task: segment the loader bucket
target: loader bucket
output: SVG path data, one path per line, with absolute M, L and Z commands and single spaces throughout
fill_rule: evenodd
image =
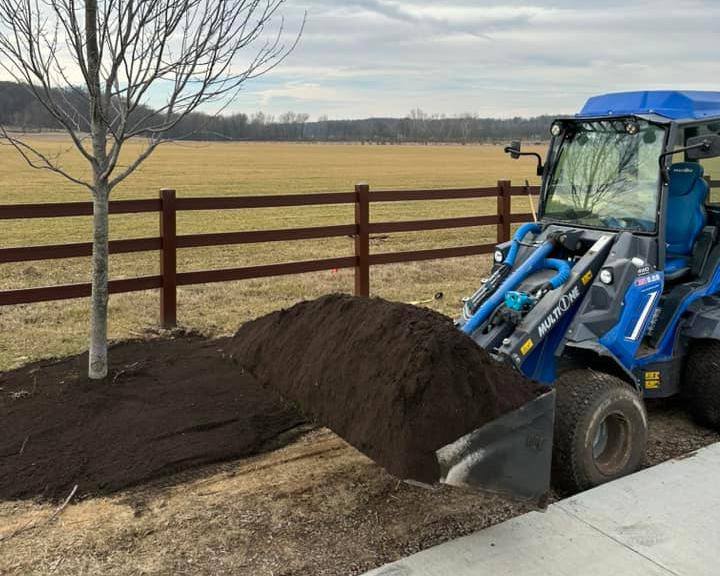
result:
M 437 450 L 436 455 L 440 466 L 442 483 L 457 486 L 467 486 L 525 501 L 542 508 L 546 507 L 550 484 L 555 404 L 555 391 L 551 390 L 514 411 L 510 412 Z

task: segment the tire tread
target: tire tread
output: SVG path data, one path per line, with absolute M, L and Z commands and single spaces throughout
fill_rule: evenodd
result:
M 561 374 L 554 385 L 557 391 L 556 406 L 555 436 L 553 450 L 553 485 L 565 493 L 575 493 L 592 487 L 590 480 L 583 475 L 578 464 L 581 458 L 577 451 L 577 436 L 582 433 L 581 422 L 598 397 L 605 394 L 610 390 L 631 390 L 630 386 L 622 380 L 612 375 L 586 368 L 570 370 Z
M 692 343 L 687 359 L 684 375 L 684 384 L 683 395 L 690 414 L 697 423 L 720 431 L 720 341 L 712 340 L 698 340 Z

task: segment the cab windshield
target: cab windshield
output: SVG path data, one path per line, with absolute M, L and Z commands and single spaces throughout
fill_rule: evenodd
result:
M 665 128 L 642 121 L 633 121 L 612 120 L 565 123 L 562 135 L 556 137 L 552 154 L 554 166 L 547 188 L 543 216 L 548 219 L 594 227 L 651 232 L 656 229 L 657 209 L 660 173 L 658 159 L 663 150 L 665 133 Z

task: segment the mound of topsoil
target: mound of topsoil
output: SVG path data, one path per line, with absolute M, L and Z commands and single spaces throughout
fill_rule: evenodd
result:
M 494 419 L 518 407 L 545 390 L 492 359 L 446 317 L 431 310 L 377 299 L 364 299 L 343 295 L 331 295 L 277 312 L 245 324 L 236 334 L 232 348 L 236 359 L 264 385 L 273 388 L 308 417 L 328 427 L 399 478 L 432 482 L 440 478 L 434 451 Z
M 270 440 L 301 423 L 301 417 L 283 406 L 233 363 L 224 352 L 228 340 L 211 340 L 195 337 L 124 342 L 110 349 L 110 375 L 105 382 L 91 382 L 85 377 L 88 356 L 83 355 L 53 362 L 42 362 L 0 375 L 0 499 L 9 499 L 36 496 L 52 499 L 64 498 L 77 483 L 79 495 L 108 492 L 149 479 L 207 463 L 231 459 L 257 452 Z

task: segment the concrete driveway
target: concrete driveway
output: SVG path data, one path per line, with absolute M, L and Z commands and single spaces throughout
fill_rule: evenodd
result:
M 551 505 L 546 512 L 532 512 L 479 532 L 438 546 L 369 572 L 364 576 L 611 576 L 699 576 L 720 574 L 720 442 L 676 460 L 672 460 Z

